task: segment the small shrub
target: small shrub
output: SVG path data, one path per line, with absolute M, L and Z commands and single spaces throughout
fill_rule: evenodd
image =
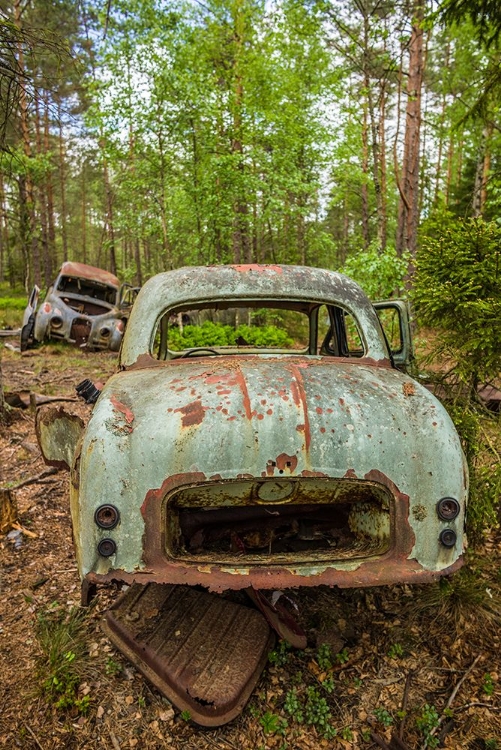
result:
M 298 697 L 297 691 L 295 688 L 287 692 L 284 703 L 284 709 L 297 723 L 302 724 L 304 721 L 304 714 L 302 709 L 302 705 Z
M 263 728 L 264 734 L 276 734 L 281 735 L 285 734 L 288 724 L 287 720 L 269 711 L 268 711 L 260 718 L 259 722 Z
M 483 684 L 482 688 L 485 695 L 490 696 L 494 694 L 495 687 L 493 679 L 490 673 L 486 673 L 484 676 Z
M 374 717 L 376 718 L 377 722 L 381 724 L 385 727 L 390 727 L 393 723 L 393 719 L 390 713 L 386 709 L 382 708 L 376 708 L 374 711 Z
M 286 640 L 281 640 L 276 648 L 268 654 L 268 659 L 271 664 L 278 666 L 284 666 L 288 662 L 290 655 L 291 646 Z
M 416 719 L 416 727 L 422 732 L 425 742 L 424 747 L 437 748 L 439 741 L 432 733 L 439 725 L 439 715 L 434 705 L 425 704 L 420 714 Z

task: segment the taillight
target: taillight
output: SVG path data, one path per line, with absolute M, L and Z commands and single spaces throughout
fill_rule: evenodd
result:
M 118 509 L 113 505 L 109 504 L 105 504 L 98 507 L 95 512 L 94 517 L 95 522 L 100 528 L 107 529 L 113 529 L 118 524 L 120 517 Z
M 437 506 L 437 511 L 439 518 L 445 521 L 450 521 L 455 519 L 459 514 L 460 510 L 460 506 L 457 500 L 449 497 L 445 497 L 438 501 Z
M 440 543 L 447 548 L 451 548 L 455 546 L 457 538 L 456 532 L 451 529 L 444 529 L 440 534 L 439 539 Z

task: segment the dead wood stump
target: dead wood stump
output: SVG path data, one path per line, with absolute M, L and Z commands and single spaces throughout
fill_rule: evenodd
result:
M 0 489 L 0 533 L 3 534 L 7 533 L 12 527 L 17 520 L 17 502 L 14 493 L 8 489 Z

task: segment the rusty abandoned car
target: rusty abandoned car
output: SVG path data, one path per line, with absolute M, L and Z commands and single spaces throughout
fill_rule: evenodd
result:
M 104 385 L 82 437 L 80 420 L 52 407 L 38 416 L 38 433 L 47 460 L 71 468 L 71 509 L 78 566 L 85 586 L 114 581 L 134 584 L 107 625 L 122 649 L 147 672 L 168 696 L 179 692 L 171 673 L 165 664 L 175 661 L 181 647 L 162 635 L 171 652 L 161 671 L 154 666 L 160 647 L 143 645 L 158 637 L 160 625 L 147 619 L 164 610 L 176 621 L 169 632 L 179 633 L 194 596 L 199 585 L 213 593 L 233 589 L 260 590 L 323 585 L 346 587 L 429 581 L 460 568 L 463 553 L 468 474 L 457 432 L 439 400 L 404 371 L 412 352 L 406 308 L 395 300 L 373 306 L 358 285 L 342 274 L 311 268 L 284 266 L 239 265 L 180 269 L 155 276 L 145 284 L 132 311 L 120 353 L 119 371 Z M 206 696 L 193 707 L 193 684 L 176 703 L 191 710 L 201 724 L 221 723 L 234 716 L 244 691 L 216 710 L 216 700 Z M 250 672 L 258 673 L 269 632 L 232 613 L 239 640 L 255 628 L 261 644 Z M 219 605 L 198 605 L 208 620 L 223 622 Z M 135 618 L 129 614 L 143 596 L 147 601 Z M 140 637 L 143 644 L 140 658 L 130 643 Z M 178 605 L 175 591 L 184 591 L 185 605 Z M 392 328 L 385 336 L 379 318 Z
M 39 306 L 40 290 L 36 285 L 32 290 L 24 315 L 21 333 L 21 350 L 25 350 L 31 345 L 48 339 L 57 340 L 64 340 L 89 349 L 118 351 L 121 343 L 130 307 L 121 303 L 124 294 L 117 277 L 110 272 L 81 263 L 68 261 L 63 263 L 53 284 L 47 291 L 43 301 Z

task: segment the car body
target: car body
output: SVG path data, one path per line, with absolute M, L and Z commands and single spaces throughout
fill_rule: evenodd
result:
M 325 584 L 345 587 L 428 581 L 459 568 L 463 553 L 468 474 L 459 438 L 446 410 L 428 390 L 395 366 L 410 361 L 411 345 L 404 305 L 396 301 L 378 304 L 379 314 L 393 314 L 397 332 L 392 355 L 375 309 L 356 282 L 336 272 L 296 266 L 235 265 L 180 269 L 155 276 L 142 287 L 131 315 L 121 349 L 119 371 L 105 384 L 75 451 L 80 426 L 58 412 L 39 416 L 38 433 L 47 460 L 71 467 L 71 509 L 78 566 L 85 585 L 111 581 L 201 585 L 213 591 L 244 588 L 267 589 Z M 180 344 L 205 332 L 209 338 L 187 349 Z M 224 327 L 231 343 L 213 343 Z M 56 448 L 57 434 L 66 434 L 63 447 Z M 268 343 L 255 343 L 266 332 Z
M 123 296 L 118 278 L 108 271 L 81 263 L 68 261 L 63 263 L 53 284 L 48 290 L 43 301 L 39 304 L 40 290 L 36 285 L 32 290 L 24 315 L 21 336 L 21 350 L 27 349 L 33 343 L 48 340 L 64 340 L 89 349 L 118 351 L 121 343 L 130 307 L 122 302 Z M 127 284 L 127 293 L 130 297 L 130 289 Z

